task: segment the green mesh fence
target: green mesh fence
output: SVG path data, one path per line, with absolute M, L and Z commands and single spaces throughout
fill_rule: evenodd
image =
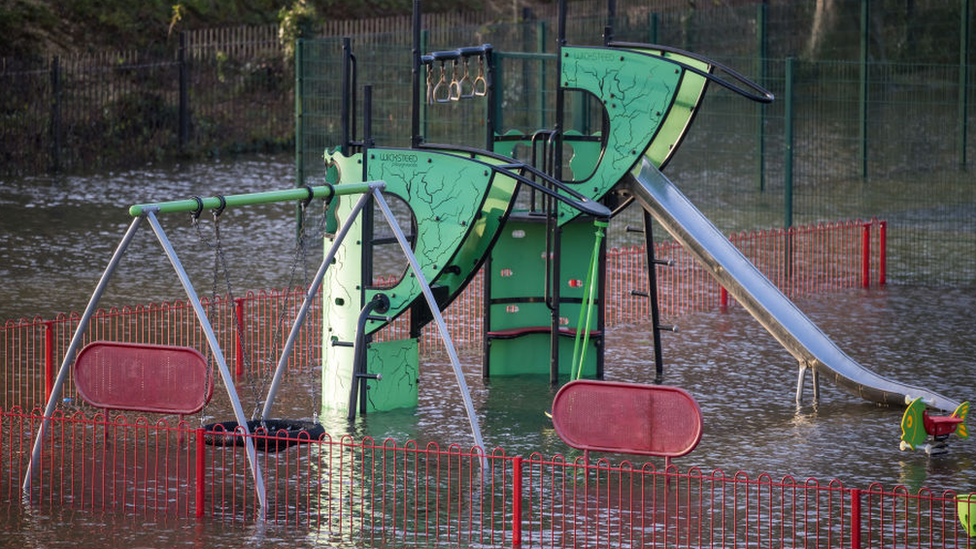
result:
M 970 0 L 939 0 L 923 3 L 870 0 L 837 0 L 831 3 L 785 2 L 655 12 L 645 3 L 619 2 L 613 37 L 619 41 L 652 42 L 688 49 L 720 61 L 770 89 L 778 99 L 768 106 L 759 106 L 714 85 L 666 173 L 725 232 L 857 218 L 888 221 L 888 274 L 894 282 L 957 285 L 976 285 L 976 178 L 966 171 L 976 157 L 974 40 L 967 37 L 976 26 Z M 514 130 L 526 134 L 555 124 L 556 56 L 556 20 L 551 18 L 518 23 L 425 30 L 425 52 L 489 43 L 495 48 L 497 104 L 474 100 L 424 106 L 422 131 L 427 141 L 485 147 L 485 115 L 494 108 L 498 132 Z M 353 36 L 359 86 L 373 85 L 373 133 L 379 146 L 408 146 L 410 135 L 410 35 Z M 322 177 L 321 151 L 339 145 L 341 40 L 337 39 L 305 41 L 299 71 L 298 100 L 301 106 L 300 166 L 305 177 Z M 597 103 L 577 93 L 568 93 L 564 128 L 589 133 L 600 131 L 602 111 Z M 569 44 L 600 45 L 606 17 L 572 17 L 572 2 L 566 35 Z M 625 222 L 638 224 L 638 213 L 627 212 Z M 620 244 L 621 235 L 610 234 L 611 245 Z M 785 98 L 788 76 L 793 101 Z M 360 135 L 362 98 L 357 103 Z M 527 159 L 528 150 L 516 149 L 516 155 Z M 788 149 L 785 135 L 793 134 L 792 148 Z

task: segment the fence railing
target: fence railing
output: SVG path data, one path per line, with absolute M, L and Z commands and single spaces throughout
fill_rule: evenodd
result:
M 838 222 L 786 229 L 739 233 L 729 236 L 733 243 L 790 298 L 885 283 L 885 224 L 884 220 Z M 237 376 L 265 377 L 273 370 L 304 297 L 304 288 L 251 292 L 239 297 L 201 298 L 229 364 Z M 46 400 L 81 315 L 76 312 L 49 319 L 8 320 L 0 329 L 0 373 L 3 385 L 0 406 L 40 407 Z M 81 343 L 105 340 L 195 347 L 210 359 L 210 350 L 190 304 L 182 300 L 101 310 L 94 315 Z M 673 242 L 655 243 L 655 257 L 671 262 L 671 267 L 657 266 L 659 303 L 663 315 L 672 317 L 688 313 L 738 306 L 685 249 Z M 650 320 L 649 299 L 635 293 L 648 291 L 646 256 L 643 247 L 608 250 L 606 272 L 606 326 L 611 327 Z M 484 290 L 482 271 L 444 313 L 455 346 L 474 353 L 482 349 Z M 288 372 L 303 371 L 320 362 L 321 308 L 318 302 L 311 307 L 288 364 Z M 409 311 L 375 336 L 378 341 L 409 337 Z M 443 346 L 436 329 L 429 327 L 424 331 L 419 346 L 424 355 L 440 351 Z M 65 398 L 77 398 L 71 377 L 65 388 Z M 377 279 L 377 284 L 385 287 L 395 282 L 395 277 Z
M 55 415 L 24 497 L 22 491 L 33 436 L 42 416 L 16 409 L 0 412 L 0 501 L 49 507 L 63 507 L 161 519 L 174 515 L 252 524 L 260 520 L 309 529 L 335 542 L 377 547 L 385 544 L 505 547 L 707 547 L 940 548 L 974 546 L 957 517 L 958 496 L 951 490 L 936 494 L 923 488 L 912 494 L 905 486 L 849 488 L 835 480 L 824 484 L 817 480 L 690 469 L 600 460 L 589 463 L 581 457 L 508 456 L 499 448 L 485 455 L 481 450 L 384 440 L 321 437 L 278 452 L 260 454 L 268 504 L 261 510 L 242 447 L 207 445 L 208 437 L 224 440 L 231 435 L 141 418 L 136 419 Z M 249 435 L 274 445 L 272 432 Z

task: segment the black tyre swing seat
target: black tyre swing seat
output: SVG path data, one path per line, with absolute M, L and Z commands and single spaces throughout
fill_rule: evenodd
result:
M 247 428 L 255 445 L 255 450 L 269 452 L 277 452 L 298 444 L 318 441 L 325 432 L 324 427 L 318 423 L 298 420 L 269 419 L 247 421 Z M 245 437 L 242 431 L 238 429 L 238 421 L 228 421 L 204 425 L 204 441 L 206 445 L 225 447 L 238 446 L 245 447 Z

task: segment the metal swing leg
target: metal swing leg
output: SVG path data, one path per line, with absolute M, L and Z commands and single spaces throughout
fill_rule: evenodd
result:
M 44 411 L 41 423 L 37 433 L 23 483 L 23 491 L 26 495 L 30 488 L 34 464 L 39 461 L 42 442 L 49 425 L 57 400 L 61 397 L 63 386 L 66 380 L 69 365 L 73 362 L 86 330 L 108 283 L 116 270 L 120 261 L 138 230 L 143 218 L 141 216 L 134 218 L 119 244 L 97 285 L 76 328 L 64 357 Z
M 175 251 L 153 212 L 149 210 L 145 214 L 168 258 L 177 274 L 197 317 L 199 323 L 204 332 L 222 377 L 238 423 L 239 428 L 243 430 L 247 457 L 250 464 L 255 484 L 255 489 L 263 518 L 267 510 L 265 487 L 260 465 L 257 459 L 254 442 L 250 434 L 241 404 L 236 391 L 233 379 L 216 336 L 197 294 Z
M 426 278 L 416 257 L 412 252 L 408 243 L 389 207 L 378 188 L 374 188 L 373 193 L 376 203 L 383 213 L 410 265 L 411 269 L 420 285 L 434 319 L 436 323 L 446 350 L 450 358 L 465 407 L 476 445 L 482 452 L 482 465 L 487 471 L 487 459 L 484 455 L 484 446 L 481 433 L 470 396 L 470 392 L 465 380 L 456 351 L 442 315 Z

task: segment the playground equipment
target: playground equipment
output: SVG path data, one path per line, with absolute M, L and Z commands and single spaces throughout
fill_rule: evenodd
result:
M 957 512 L 961 523 L 970 537 L 976 537 L 976 494 L 961 495 L 957 504 Z
M 586 380 L 576 380 L 563 386 L 553 400 L 552 417 L 554 428 L 562 440 L 571 447 L 582 450 L 664 457 L 668 459 L 689 454 L 698 444 L 702 435 L 702 418 L 699 406 L 690 394 L 679 388 L 666 386 Z
M 603 227 L 611 216 L 636 200 L 644 210 L 645 240 L 652 243 L 651 220 L 655 217 L 676 240 L 691 250 L 712 274 L 800 362 L 796 399 L 800 400 L 806 370 L 813 370 L 814 395 L 819 399 L 819 374 L 826 373 L 851 392 L 882 404 L 901 403 L 906 395 L 920 396 L 931 406 L 949 410 L 957 404 L 938 394 L 877 376 L 845 355 L 769 281 L 759 273 L 661 173 L 682 142 L 711 82 L 753 101 L 772 102 L 772 94 L 731 69 L 697 55 L 667 47 L 614 41 L 608 25 L 603 47 L 578 47 L 565 44 L 565 3 L 560 4 L 555 126 L 528 135 L 505 133 L 496 128 L 491 108 L 486 112 L 485 150 L 426 142 L 420 131 L 420 107 L 477 97 L 481 87 L 467 87 L 476 56 L 487 99 L 495 95 L 490 44 L 424 54 L 421 50 L 420 1 L 414 3 L 413 91 L 411 148 L 374 147 L 370 132 L 370 89 L 366 87 L 364 138 L 353 140 L 348 108 L 343 106 L 343 144 L 324 155 L 327 164 L 336 166 L 341 184 L 380 179 L 412 210 L 412 241 L 441 308 L 448 306 L 483 264 L 486 272 L 485 290 L 483 376 L 547 374 L 554 385 L 562 376 L 603 378 Z M 360 413 L 416 404 L 417 336 L 431 317 L 420 305 L 418 288 L 409 276 L 390 289 L 373 287 L 372 256 L 385 237 L 372 231 L 369 214 L 337 256 L 342 265 L 326 282 L 324 408 L 351 408 L 349 395 L 357 394 Z M 566 92 L 589 94 L 603 107 L 601 131 L 589 135 L 563 129 Z M 656 262 L 649 244 L 648 257 L 657 378 L 661 379 L 660 332 L 665 329 L 656 314 Z M 411 338 L 370 344 L 371 336 L 409 309 Z M 391 303 L 384 317 L 367 317 L 364 326 L 366 344 L 356 351 L 358 313 L 380 293 Z M 348 82 L 355 81 L 354 63 L 344 62 L 343 105 L 351 102 Z M 511 158 L 519 144 L 531 151 L 531 163 Z M 369 392 L 351 385 L 368 379 Z M 566 163 L 563 158 L 564 145 L 574 152 Z M 607 12 L 613 21 L 613 1 Z
M 214 387 L 206 359 L 194 348 L 97 341 L 88 345 L 79 352 L 74 364 L 74 381 L 79 394 L 89 405 L 108 410 L 123 410 L 166 414 L 187 415 L 199 412 L 211 399 Z
M 60 399 L 70 366 L 74 363 L 79 346 L 100 299 L 126 251 L 143 222 L 149 223 L 183 287 L 207 342 L 222 379 L 235 415 L 235 421 L 222 424 L 242 438 L 254 483 L 258 502 L 262 510 L 266 508 L 265 487 L 255 440 L 250 434 L 258 425 L 273 437 L 278 427 L 285 427 L 287 436 L 273 443 L 263 442 L 263 450 L 276 451 L 302 439 L 287 430 L 296 428 L 296 422 L 277 420 L 269 418 L 287 361 L 304 320 L 339 247 L 370 197 L 385 216 L 411 266 L 413 278 L 420 286 L 458 370 L 459 366 L 442 317 L 421 269 L 381 192 L 385 185 L 381 180 L 337 186 L 330 185 L 242 195 L 220 196 L 132 206 L 129 210 L 133 220 L 122 238 L 97 285 L 73 334 L 50 395 L 34 443 L 23 486 L 25 491 L 29 489 L 34 468 L 39 461 L 46 432 L 49 428 L 55 405 Z M 328 200 L 359 194 L 359 199 L 351 208 L 308 289 L 274 371 L 274 378 L 265 401 L 261 416 L 250 421 L 246 418 L 223 352 L 197 292 L 156 215 L 178 212 L 199 212 L 206 208 L 222 211 L 228 208 L 283 201 L 310 201 L 318 198 Z M 81 374 L 80 392 L 88 400 L 103 407 L 137 409 L 174 413 L 198 411 L 209 398 L 213 384 L 209 383 L 205 360 L 196 351 L 171 347 L 140 345 L 119 345 L 100 342 L 87 346 L 80 354 L 76 371 Z M 177 385 L 156 384 L 132 393 L 120 390 L 112 381 L 118 376 L 131 374 L 141 383 L 148 385 L 157 381 L 148 369 L 154 367 L 173 374 L 187 374 L 185 389 L 194 393 L 189 402 L 167 406 L 160 401 L 179 392 Z M 463 377 L 459 376 L 459 382 L 477 444 L 481 445 L 480 434 Z M 217 436 L 211 439 L 212 444 L 229 444 L 228 439 Z
M 674 155 L 712 82 L 753 101 L 770 102 L 772 94 L 728 68 L 690 53 L 660 46 L 613 42 L 609 28 L 603 47 L 574 47 L 565 45 L 565 4 L 560 6 L 556 126 L 527 135 L 501 134 L 487 115 L 485 149 L 427 143 L 420 133 L 419 107 L 494 95 L 490 44 L 421 54 L 419 1 L 414 3 L 412 146 L 405 148 L 375 147 L 372 137 L 370 87 L 365 87 L 363 138 L 356 141 L 350 106 L 355 75 L 348 40 L 344 46 L 342 144 L 324 154 L 334 184 L 273 192 L 137 205 L 129 209 L 134 218 L 94 292 L 67 351 L 38 432 L 25 482 L 27 487 L 67 371 L 102 292 L 141 223 L 148 220 L 193 305 L 233 407 L 236 420 L 221 426 L 241 432 L 261 508 L 265 507 L 264 486 L 252 430 L 277 427 L 271 416 L 287 358 L 315 295 L 323 288 L 322 406 L 349 414 L 416 405 L 419 364 L 417 339 L 425 323 L 435 322 L 448 352 L 476 446 L 485 448 L 465 379 L 441 313 L 484 265 L 487 270 L 483 375 L 547 374 L 554 385 L 562 376 L 603 378 L 603 231 L 613 215 L 635 200 L 644 208 L 645 238 L 652 243 L 651 216 L 703 262 L 704 266 L 800 361 L 799 398 L 805 369 L 813 369 L 816 395 L 819 373 L 828 372 L 846 389 L 880 403 L 900 402 L 910 394 L 939 409 L 954 404 L 943 396 L 876 376 L 842 353 L 728 242 L 660 172 Z M 194 289 L 156 215 L 283 201 L 308 201 L 324 198 L 338 224 L 287 338 L 259 417 L 246 419 L 220 346 Z M 566 93 L 570 90 L 591 94 L 603 107 L 602 131 L 589 135 L 562 130 Z M 697 421 L 663 446 L 655 437 L 627 450 L 669 456 L 692 450 L 700 433 L 700 413 L 676 392 L 674 406 Z M 373 268 L 377 247 L 396 243 L 408 264 L 393 286 L 376 287 Z M 659 389 L 631 386 L 622 390 L 634 404 L 624 414 L 636 421 L 658 404 Z M 376 342 L 371 337 L 403 314 L 410 314 L 410 334 L 407 339 Z M 559 427 L 575 442 L 594 449 L 624 447 L 612 440 L 573 439 L 571 427 Z M 654 316 L 655 361 L 658 378 L 662 374 L 658 318 Z M 532 151 L 533 163 L 510 157 L 519 143 Z M 390 234 L 378 233 L 374 217 L 377 212 L 386 220 Z M 130 361 L 126 352 L 108 351 L 109 361 Z M 649 244 L 647 262 L 652 276 L 657 264 Z M 613 399 L 587 383 L 566 391 L 566 399 L 582 386 Z M 528 208 L 516 205 L 521 191 L 528 193 Z M 648 296 L 655 304 L 656 285 L 651 275 Z M 388 197 L 407 207 L 394 214 Z M 562 160 L 564 144 L 574 151 L 567 163 Z M 231 444 L 227 437 L 213 436 L 212 444 Z M 478 75 L 471 77 L 473 57 L 477 59 Z M 421 102 L 422 74 L 428 89 Z M 267 451 L 284 449 L 277 443 Z
M 940 454 L 948 451 L 948 437 L 954 433 L 961 439 L 969 438 L 968 430 L 965 424 L 969 409 L 969 402 L 963 402 L 949 416 L 934 416 L 929 414 L 926 405 L 920 396 L 909 401 L 901 422 L 902 432 L 900 446 L 900 450 L 921 448 L 928 454 Z M 933 437 L 932 443 L 924 444 L 929 436 Z

